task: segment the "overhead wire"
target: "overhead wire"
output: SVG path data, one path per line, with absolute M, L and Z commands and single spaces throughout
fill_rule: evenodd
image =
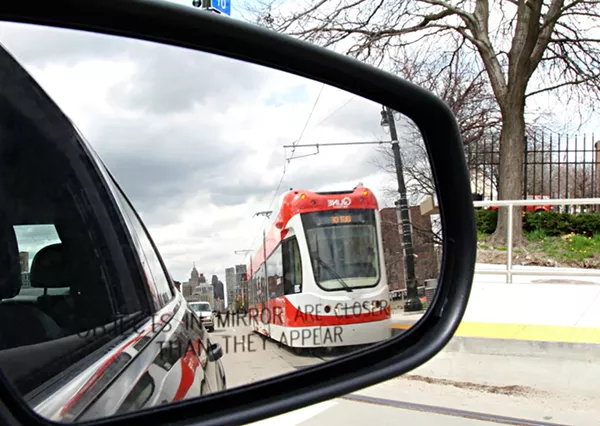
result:
M 318 127 L 337 113 L 343 108 L 348 105 L 351 101 L 355 99 L 355 97 L 353 94 L 347 101 L 318 123 L 315 127 L 315 128 Z
M 288 169 L 286 165 L 293 159 L 296 147 L 296 146 L 301 140 L 309 124 L 317 105 L 326 84 L 323 83 L 315 100 L 305 123 L 299 137 L 296 141 L 292 142 L 292 150 L 290 158 L 286 159 L 284 153 L 284 162 L 283 171 L 280 179 L 269 206 L 266 210 L 269 211 L 273 205 L 274 202 L 278 194 Z M 260 230 L 255 236 L 252 243 L 250 247 L 252 249 L 260 233 Z M 265 217 L 261 225 L 260 229 L 264 228 L 266 221 L 270 218 Z
M 296 141 L 292 143 L 292 151 L 291 156 L 287 161 L 288 165 L 289 163 L 293 157 L 295 152 L 296 146 L 301 140 L 311 119 L 324 88 L 325 84 L 322 84 L 319 92 L 307 119 L 301 133 L 299 137 Z M 284 167 L 284 175 L 286 169 Z M 272 205 L 273 200 L 270 204 Z
M 325 85 L 322 84 L 319 92 L 299 137 L 297 140 L 292 143 L 292 152 L 290 158 L 286 158 L 284 153 L 284 162 L 282 175 L 269 205 L 268 212 L 276 198 L 285 177 L 287 170 L 286 164 L 288 164 L 293 159 L 296 147 L 301 140 L 305 132 L 315 110 L 318 102 L 324 89 Z M 353 94 L 352 96 L 339 107 L 327 116 L 317 124 L 316 123 L 315 128 L 321 126 L 326 121 L 339 112 L 343 108 L 356 98 Z M 259 231 L 255 236 L 249 248 L 252 250 L 258 237 L 260 236 L 261 232 Z M 268 218 L 265 217 L 259 229 L 263 228 Z M 246 253 L 247 258 L 248 253 Z

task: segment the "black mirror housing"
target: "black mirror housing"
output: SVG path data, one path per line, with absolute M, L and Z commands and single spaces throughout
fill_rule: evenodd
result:
M 208 356 L 210 361 L 216 361 L 222 358 L 223 354 L 222 346 L 218 343 L 214 343 L 209 346 L 208 352 Z
M 275 378 L 199 398 L 108 419 L 112 425 L 129 425 L 133 421 L 171 424 L 220 425 L 246 424 L 346 394 L 404 374 L 426 362 L 444 348 L 456 331 L 467 306 L 475 267 L 476 249 L 476 229 L 470 181 L 458 125 L 450 109 L 439 98 L 417 86 L 393 75 L 331 51 L 252 25 L 200 10 L 163 1 L 141 0 L 105 0 L 98 2 L 82 2 L 78 0 L 56 0 L 52 2 L 0 2 L 0 20 L 45 25 L 123 36 L 199 50 L 274 68 L 324 83 L 388 106 L 413 120 L 423 135 L 436 185 L 444 239 L 442 263 L 437 292 L 424 316 L 408 331 L 387 341 L 355 352 L 351 355 Z M 2 380 L 4 413 L 10 413 L 14 424 L 50 424 L 31 411 L 10 389 L 9 384 Z M 223 355 L 222 346 L 213 343 L 208 351 L 210 360 L 219 360 Z

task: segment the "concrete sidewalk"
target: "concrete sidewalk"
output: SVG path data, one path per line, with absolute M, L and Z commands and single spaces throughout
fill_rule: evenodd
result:
M 471 411 L 530 419 L 534 425 L 536 421 L 570 425 L 596 425 L 600 423 L 600 398 L 595 379 L 600 373 L 600 368 L 595 364 L 550 360 L 542 358 L 520 358 L 488 355 L 453 354 L 443 351 L 428 362 L 403 376 L 357 391 L 356 394 Z
M 600 375 L 600 345 L 593 344 L 490 338 L 464 337 L 470 330 L 466 327 L 451 340 L 446 347 L 427 362 L 403 376 L 357 392 L 362 395 L 456 408 L 500 415 L 505 415 L 572 425 L 585 425 L 600 424 L 600 396 L 597 379 Z M 407 315 L 401 313 L 393 316 L 399 327 L 417 321 L 422 315 Z M 561 339 L 560 334 L 547 337 Z

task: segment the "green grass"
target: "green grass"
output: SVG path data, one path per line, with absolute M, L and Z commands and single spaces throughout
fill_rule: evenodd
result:
M 478 231 L 477 234 L 477 238 L 478 242 L 485 241 L 486 237 L 487 239 L 488 234 L 486 234 L 480 231 Z
M 583 262 L 587 258 L 593 258 L 595 253 L 600 253 L 600 234 L 590 237 L 586 237 L 582 235 L 577 235 L 571 234 L 564 237 L 549 237 L 542 234 L 533 236 L 529 235 L 527 237 L 533 248 L 543 251 L 547 255 L 559 261 L 563 260 Z
M 600 234 L 597 234 L 592 237 L 588 237 L 581 235 L 571 234 L 559 237 L 549 236 L 542 231 L 537 231 L 529 232 L 524 235 L 527 242 L 527 249 L 543 252 L 545 255 L 558 261 L 571 261 L 582 262 L 588 258 L 593 258 L 595 253 L 600 253 Z M 484 241 L 487 235 L 478 232 L 478 241 Z M 496 250 L 502 251 L 506 251 L 506 247 L 496 247 Z M 480 248 L 488 248 L 489 246 L 480 243 Z

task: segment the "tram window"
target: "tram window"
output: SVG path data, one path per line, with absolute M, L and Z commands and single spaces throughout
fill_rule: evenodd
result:
M 255 273 L 251 278 L 251 286 L 250 284 L 251 289 L 250 294 L 251 300 L 251 304 L 254 305 L 258 302 L 257 295 L 257 281 Z
M 257 290 L 256 294 L 257 298 L 257 303 L 261 303 L 265 302 L 268 298 L 268 293 L 265 281 L 265 264 L 263 263 L 258 269 L 256 273 L 256 286 Z
M 269 278 L 269 294 L 270 298 L 283 296 L 284 294 L 282 282 L 283 269 L 282 258 L 282 245 L 279 245 L 273 252 L 269 258 L 267 262 L 267 266 Z M 278 286 L 278 281 L 280 282 Z
M 275 289 L 275 293 L 276 297 L 280 297 L 284 295 L 284 289 L 283 276 L 284 272 L 283 270 L 282 249 L 283 247 L 280 245 L 277 251 L 276 262 L 276 266 Z
M 298 244 L 296 238 L 294 237 L 284 241 L 282 247 L 283 257 L 284 294 L 291 294 L 300 293 L 302 290 L 302 266 Z

